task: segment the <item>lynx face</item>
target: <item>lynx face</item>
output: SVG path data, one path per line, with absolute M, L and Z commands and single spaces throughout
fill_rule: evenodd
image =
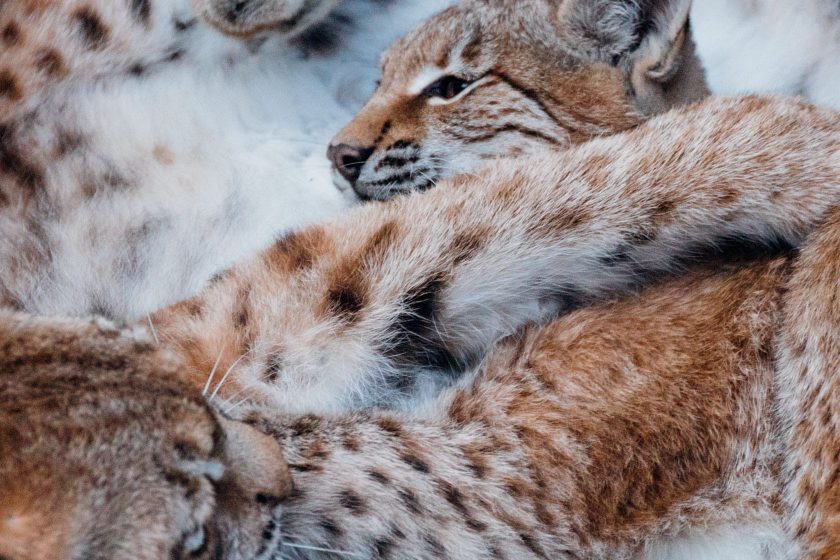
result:
M 386 199 L 403 192 L 426 189 L 447 176 L 474 171 L 489 158 L 518 156 L 544 146 L 562 147 L 635 126 L 648 114 L 701 97 L 706 92 L 685 31 L 686 14 L 681 1 L 671 3 L 666 14 L 613 2 L 552 2 L 540 0 L 480 2 L 469 0 L 442 12 L 393 45 L 382 57 L 382 80 L 372 98 L 355 119 L 335 137 L 328 151 L 339 188 L 353 187 L 361 198 Z M 652 20 L 647 36 L 630 35 L 625 31 Z M 695 68 L 691 73 L 678 68 Z

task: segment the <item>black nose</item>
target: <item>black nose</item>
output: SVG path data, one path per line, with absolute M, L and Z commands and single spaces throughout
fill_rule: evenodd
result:
M 361 173 L 362 168 L 373 152 L 374 148 L 363 148 L 341 143 L 343 144 L 330 145 L 327 152 L 327 156 L 330 160 L 337 171 L 352 185 L 357 181 Z

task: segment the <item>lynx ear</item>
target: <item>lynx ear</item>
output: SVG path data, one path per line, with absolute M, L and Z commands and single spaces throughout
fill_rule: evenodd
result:
M 588 61 L 605 63 L 621 68 L 625 73 L 633 101 L 643 113 L 650 114 L 661 112 L 674 105 L 696 101 L 708 94 L 703 73 L 695 54 L 688 21 L 691 0 L 566 0 L 560 4 L 559 12 L 565 38 L 570 48 Z
M 696 56 L 689 23 L 690 0 L 638 0 L 641 11 L 638 21 L 637 36 L 638 45 L 623 57 L 622 64 L 626 69 L 636 105 L 646 114 L 659 113 L 675 105 L 696 101 L 708 95 L 704 73 Z

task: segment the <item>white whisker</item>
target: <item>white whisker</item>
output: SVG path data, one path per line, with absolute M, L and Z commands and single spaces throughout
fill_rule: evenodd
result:
M 357 557 L 362 557 L 361 554 L 351 552 L 319 547 L 303 545 L 298 544 L 294 543 L 283 542 L 283 546 L 286 547 L 295 549 L 308 550 L 318 552 L 324 552 L 336 554 L 344 556 Z
M 213 367 L 210 372 L 202 392 L 202 396 L 206 397 L 214 376 L 216 372 L 225 349 L 221 349 Z
M 160 342 L 154 325 L 151 316 L 151 314 L 147 314 L 147 318 L 151 333 L 156 344 L 160 344 Z
M 250 352 L 250 351 L 243 354 L 238 358 L 230 365 L 210 396 L 209 399 L 211 401 L 216 397 L 222 386 L 230 374 L 237 364 L 245 358 Z

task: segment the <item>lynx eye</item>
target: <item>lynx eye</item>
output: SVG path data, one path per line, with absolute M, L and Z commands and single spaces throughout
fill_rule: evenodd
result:
M 437 80 L 428 86 L 423 90 L 422 95 L 428 98 L 440 98 L 448 100 L 454 98 L 471 85 L 471 82 L 451 75 L 445 76 Z

